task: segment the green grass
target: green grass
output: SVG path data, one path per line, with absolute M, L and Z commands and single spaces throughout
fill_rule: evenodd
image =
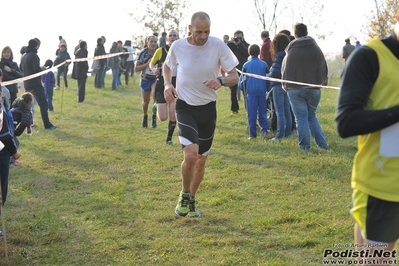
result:
M 141 95 L 137 80 L 129 87 L 123 86 L 112 92 L 110 88 L 110 76 L 106 81 L 107 89 L 94 89 L 92 76 L 87 81 L 86 101 L 82 104 L 77 104 L 76 81 L 70 80 L 70 89 L 54 93 L 55 112 L 50 114 L 50 120 L 61 128 L 54 131 L 43 130 L 38 106 L 35 120 L 39 127 L 29 136 L 25 134 L 20 137 L 21 165 L 10 169 L 9 195 L 4 212 L 6 226 L 8 258 L 11 265 L 321 265 L 323 249 L 338 243 L 353 243 L 353 222 L 348 213 L 351 203 L 350 178 L 352 159 L 356 149 L 356 138 L 341 140 L 336 133 L 334 119 L 337 91 L 323 90 L 318 116 L 330 146 L 328 150 L 319 150 L 312 139 L 312 149 L 307 152 L 298 149 L 296 136 L 280 143 L 272 143 L 259 139 L 247 141 L 246 118 L 242 101 L 239 115 L 230 115 L 229 91 L 219 90 L 218 121 L 213 147 L 206 166 L 205 178 L 197 195 L 201 219 L 178 218 L 173 212 L 181 187 L 180 166 L 182 159 L 182 152 L 175 133 L 173 146 L 165 145 L 167 122 L 158 122 L 158 129 L 142 129 Z M 5 265 L 4 242 L 1 243 L 0 264 Z

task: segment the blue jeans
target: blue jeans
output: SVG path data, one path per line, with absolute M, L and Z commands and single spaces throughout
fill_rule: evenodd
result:
M 268 122 L 266 112 L 267 106 L 266 99 L 266 95 L 258 96 L 247 95 L 246 99 L 247 103 L 248 121 L 249 133 L 250 137 L 256 137 L 257 135 L 257 127 L 256 123 L 258 117 L 260 127 L 262 128 L 262 134 L 267 134 L 268 124 Z
M 54 111 L 53 102 L 52 104 L 53 98 L 53 87 L 51 87 L 51 89 L 46 90 L 46 97 L 48 105 L 49 111 Z
M 113 68 L 112 71 L 112 77 L 113 75 L 112 84 L 112 90 L 116 90 L 117 88 L 117 83 L 119 75 L 119 67 L 117 68 Z
M 95 76 L 95 87 L 98 88 L 103 88 L 105 87 L 104 80 L 106 71 L 105 66 L 101 68 L 97 71 L 97 72 Z
M 306 150 L 310 148 L 310 133 L 314 138 L 317 145 L 321 148 L 327 148 L 328 146 L 324 135 L 318 120 L 316 114 L 317 107 L 320 101 L 321 95 L 321 89 L 301 88 L 295 89 L 289 89 L 288 92 L 289 99 L 294 113 L 297 129 L 299 141 L 299 147 Z
M 272 92 L 275 109 L 277 117 L 277 132 L 275 138 L 277 139 L 281 139 L 285 137 L 290 137 L 292 130 L 292 121 L 290 105 L 289 99 L 286 91 L 283 89 L 281 84 L 273 86 L 273 92 Z

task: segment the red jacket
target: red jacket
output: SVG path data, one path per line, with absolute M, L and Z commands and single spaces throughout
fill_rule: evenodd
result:
M 260 55 L 260 59 L 266 62 L 267 63 L 269 68 L 270 68 L 273 62 L 272 57 L 271 59 L 270 49 L 270 45 L 271 41 L 270 38 L 266 38 L 263 43 L 261 47 Z

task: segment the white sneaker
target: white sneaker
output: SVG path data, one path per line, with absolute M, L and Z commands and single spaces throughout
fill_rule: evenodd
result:
M 273 138 L 268 141 L 270 142 L 281 142 L 281 139 Z

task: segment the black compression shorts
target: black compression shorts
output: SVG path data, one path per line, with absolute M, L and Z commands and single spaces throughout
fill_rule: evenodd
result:
M 182 146 L 184 147 L 193 143 L 199 144 L 199 149 L 198 153 L 205 156 L 208 155 L 212 145 L 216 123 L 217 114 L 216 109 L 216 101 L 200 106 L 192 106 L 183 101 L 178 99 L 176 102 L 176 112 L 178 125 L 179 139 Z
M 155 95 L 156 103 L 166 103 L 166 101 L 164 97 L 164 81 L 163 76 L 159 76 L 157 80 L 155 91 Z M 176 77 L 172 77 L 172 83 L 175 88 L 176 86 Z

